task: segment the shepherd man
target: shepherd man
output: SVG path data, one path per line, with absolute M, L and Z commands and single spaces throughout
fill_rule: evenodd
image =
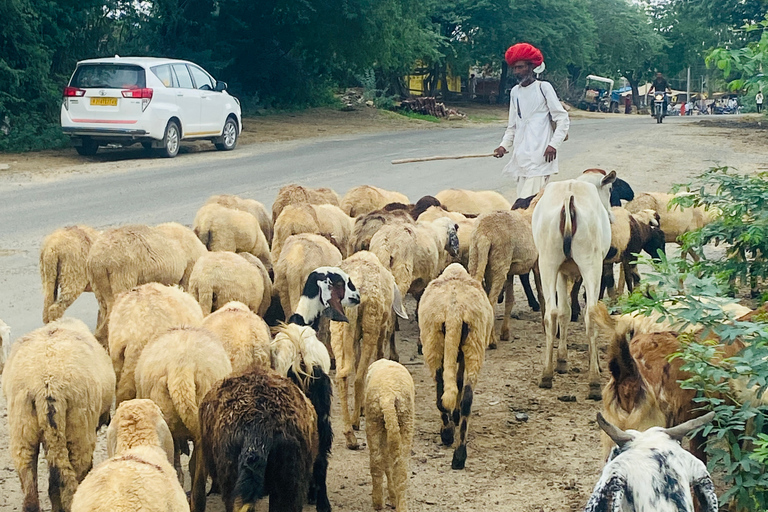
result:
M 541 51 L 528 43 L 519 43 L 510 47 L 505 54 L 505 59 L 519 83 L 510 91 L 510 105 L 508 126 L 499 147 L 494 150 L 494 156 L 500 158 L 511 151 L 511 160 L 504 168 L 502 175 L 516 177 L 518 198 L 529 197 L 536 194 L 545 187 L 551 175 L 558 173 L 557 152 L 567 135 L 569 127 L 569 117 L 549 82 L 537 80 L 536 75 L 542 73 L 545 68 Z

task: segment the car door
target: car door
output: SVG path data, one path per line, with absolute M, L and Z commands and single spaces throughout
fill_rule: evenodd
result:
M 194 84 L 186 64 L 182 63 L 175 63 L 171 65 L 176 79 L 176 102 L 180 109 L 180 113 L 183 137 L 195 137 L 200 130 L 200 118 L 201 102 L 200 91 L 194 88 Z
M 201 98 L 201 110 L 200 133 L 206 135 L 220 135 L 222 130 L 226 116 L 224 101 L 224 95 L 220 92 L 215 91 L 215 81 L 201 68 L 195 65 L 187 64 Z

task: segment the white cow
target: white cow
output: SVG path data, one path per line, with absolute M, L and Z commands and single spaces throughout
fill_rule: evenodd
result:
M 610 248 L 612 214 L 610 210 L 610 192 L 617 174 L 613 171 L 604 176 L 598 173 L 585 173 L 577 179 L 550 183 L 545 189 L 534 210 L 532 220 L 533 238 L 539 254 L 539 265 L 545 305 L 544 319 L 546 339 L 542 372 L 538 387 L 551 388 L 554 370 L 553 350 L 556 333 L 559 326 L 560 338 L 557 354 L 557 373 L 565 373 L 567 366 L 567 330 L 571 314 L 568 282 L 581 276 L 584 281 L 587 299 L 585 319 L 586 331 L 589 342 L 589 399 L 601 399 L 601 388 L 597 348 L 597 329 L 592 326 L 591 316 L 598 299 L 603 261 Z

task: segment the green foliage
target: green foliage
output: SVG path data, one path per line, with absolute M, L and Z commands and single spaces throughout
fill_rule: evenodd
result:
M 702 431 L 710 437 L 706 447 L 710 470 L 720 472 L 728 488 L 721 497 L 722 502 L 733 500 L 739 510 L 765 510 L 768 506 L 768 475 L 765 470 L 768 460 L 767 407 L 754 398 L 763 395 L 768 387 L 768 312 L 758 315 L 750 321 L 738 321 L 728 317 L 720 307 L 734 291 L 734 278 L 750 276 L 765 270 L 764 250 L 768 225 L 768 175 L 740 175 L 723 168 L 714 168 L 698 177 L 695 191 L 676 200 L 681 207 L 702 206 L 719 209 L 722 215 L 702 229 L 686 236 L 683 248 L 702 252 L 703 246 L 714 240 L 729 247 L 725 254 L 693 263 L 683 259 L 662 257 L 658 263 L 642 257 L 641 262 L 654 268 L 646 273 L 640 286 L 622 305 L 624 311 L 659 312 L 666 318 L 685 325 L 702 324 L 704 329 L 697 335 L 680 335 L 681 351 L 674 356 L 683 359 L 682 369 L 691 376 L 680 384 L 683 388 L 697 390 L 695 402 L 702 407 L 716 412 L 716 420 Z M 728 345 L 738 340 L 746 346 L 731 357 L 725 357 L 722 349 L 712 340 L 717 338 Z
M 745 33 L 759 34 L 759 39 L 739 48 L 720 47 L 712 50 L 706 58 L 707 65 L 716 68 L 722 72 L 724 78 L 731 79 L 728 85 L 731 90 L 745 90 L 754 92 L 759 89 L 768 89 L 768 78 L 762 72 L 768 62 L 768 17 L 758 22 L 743 27 Z
M 419 113 L 405 110 L 398 110 L 397 113 L 406 117 L 413 119 L 426 121 L 430 122 L 439 123 L 440 119 L 434 116 Z

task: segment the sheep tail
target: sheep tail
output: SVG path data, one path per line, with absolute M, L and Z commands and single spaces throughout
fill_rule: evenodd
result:
M 209 281 L 208 283 L 209 276 L 208 278 L 195 283 L 194 282 L 194 289 L 192 294 L 198 301 L 201 307 L 203 314 L 207 315 L 213 312 L 213 290 Z
M 388 451 L 393 458 L 392 463 L 392 467 L 397 467 L 399 460 L 402 456 L 401 451 L 402 442 L 398 416 L 396 408 L 397 401 L 397 397 L 390 397 L 381 403 L 382 412 L 387 439 Z M 391 484 L 388 481 L 388 486 L 395 485 Z
M 484 278 L 488 262 L 488 258 L 491 247 L 490 240 L 485 236 L 476 236 L 473 240 L 469 250 L 468 273 L 474 278 L 482 283 Z
M 563 237 L 563 251 L 566 258 L 571 258 L 572 248 L 571 250 L 572 240 L 577 228 L 576 211 L 574 205 L 574 197 L 572 194 L 564 204 L 561 210 L 560 217 L 560 232 Z
M 77 476 L 70 460 L 66 436 L 66 411 L 67 407 L 66 402 L 48 395 L 43 398 L 39 396 L 33 400 L 37 416 L 38 425 L 41 427 L 43 439 L 46 450 L 46 456 L 49 466 L 49 486 L 60 488 L 63 509 L 69 511 L 73 496 L 78 484 Z
M 174 405 L 183 423 L 192 434 L 195 439 L 199 439 L 200 433 L 198 415 L 198 409 L 195 377 L 195 373 L 193 369 L 189 367 L 177 367 L 169 372 L 167 383 L 169 394 Z
M 237 462 L 238 470 L 234 490 L 234 510 L 240 512 L 249 512 L 254 510 L 255 503 L 265 495 L 265 477 L 269 453 L 272 449 L 273 439 L 269 436 L 262 437 L 251 434 L 245 436 L 244 443 Z
M 445 324 L 444 356 L 443 360 L 444 374 L 443 372 L 444 390 L 442 397 L 442 401 L 443 407 L 449 411 L 455 410 L 458 396 L 457 373 L 458 355 L 462 338 L 463 322 L 461 317 L 454 316 L 446 319 Z
M 51 310 L 53 305 L 57 299 L 57 295 L 59 284 L 61 263 L 57 252 L 50 247 L 44 247 L 40 255 L 40 268 L 42 280 L 42 285 L 44 297 L 43 316 L 43 322 L 46 323 L 59 319 L 51 317 Z

